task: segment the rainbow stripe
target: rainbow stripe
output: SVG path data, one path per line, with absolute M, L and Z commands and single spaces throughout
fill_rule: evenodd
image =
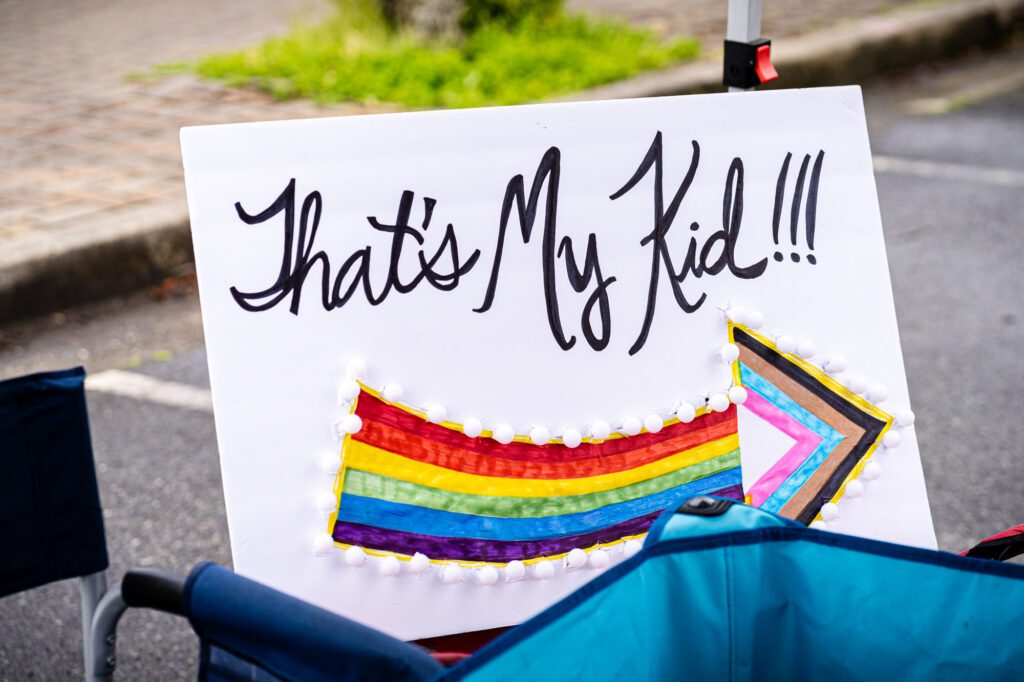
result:
M 343 463 L 337 486 L 340 502 L 331 530 L 336 543 L 407 556 L 420 551 L 434 560 L 501 563 L 561 555 L 576 547 L 587 549 L 643 534 L 663 510 L 691 495 L 710 494 L 742 499 L 736 408 L 703 414 L 687 425 L 672 419 L 659 433 L 644 433 L 632 437 L 618 436 L 569 448 L 556 441 L 542 446 L 519 440 L 504 445 L 488 437 L 471 438 L 458 431 L 458 424 L 430 424 L 418 413 L 386 401 L 364 388 L 352 407 L 363 423 L 358 433 L 346 437 L 342 451 Z

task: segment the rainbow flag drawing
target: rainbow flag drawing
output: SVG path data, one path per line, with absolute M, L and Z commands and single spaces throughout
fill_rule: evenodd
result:
M 574 548 L 589 550 L 642 536 L 661 512 L 691 495 L 712 494 L 739 500 L 743 499 L 736 408 L 720 412 L 703 411 L 689 424 L 672 419 L 657 433 L 643 432 L 635 436 L 615 434 L 601 442 L 585 442 L 572 449 L 557 441 L 537 446 L 522 436 L 507 445 L 496 442 L 487 431 L 475 438 L 464 435 L 457 423 L 430 424 L 421 412 L 389 402 L 364 385 L 351 410 L 363 420 L 359 431 L 343 439 L 342 466 L 335 486 L 340 506 L 329 522 L 336 545 L 363 547 L 366 551 L 409 556 L 419 551 L 435 561 L 502 563 L 557 558 Z

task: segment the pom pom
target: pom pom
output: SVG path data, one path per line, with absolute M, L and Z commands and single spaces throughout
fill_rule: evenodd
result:
M 685 423 L 690 423 L 696 418 L 696 411 L 692 404 L 683 401 L 676 409 L 675 413 L 680 422 Z
M 595 569 L 604 569 L 610 564 L 610 558 L 607 552 L 601 549 L 595 549 L 589 553 L 589 566 Z
M 808 340 L 800 340 L 797 344 L 797 354 L 804 359 L 810 359 L 816 354 L 817 350 L 816 345 L 812 342 Z
M 719 392 L 710 396 L 708 404 L 713 411 L 718 412 L 725 412 L 729 407 L 729 397 L 724 393 Z
M 840 515 L 840 511 L 837 504 L 830 502 L 822 505 L 820 512 L 822 517 L 826 522 L 838 519 Z
M 643 427 L 641 420 L 636 417 L 630 416 L 623 419 L 621 431 L 627 435 L 632 436 L 639 434 Z
M 400 561 L 395 556 L 386 556 L 381 561 L 378 567 L 378 570 L 381 575 L 391 577 L 396 576 L 400 573 L 401 569 Z
M 315 555 L 319 556 L 323 556 L 329 553 L 334 546 L 334 541 L 332 536 L 326 532 L 322 532 L 315 535 L 312 542 L 312 548 Z
M 723 362 L 727 363 L 731 363 L 735 361 L 739 358 L 740 352 L 739 348 L 736 344 L 730 343 L 726 343 L 720 348 L 719 355 Z
M 330 513 L 336 510 L 338 503 L 337 498 L 333 492 L 325 491 L 321 491 L 316 495 L 315 502 L 316 508 L 323 513 Z
M 548 443 L 551 437 L 549 429 L 543 426 L 534 426 L 530 431 L 530 440 L 536 445 L 543 445 Z
M 346 373 L 349 378 L 355 380 L 363 378 L 367 370 L 367 365 L 361 358 L 354 358 L 349 361 L 346 367 Z
M 876 403 L 880 403 L 884 401 L 888 398 L 888 390 L 883 384 L 872 384 L 867 389 L 865 396 L 870 402 Z
M 631 539 L 624 542 L 623 547 L 623 553 L 626 558 L 631 557 L 637 554 L 642 548 L 642 543 L 635 539 Z
M 445 407 L 436 403 L 432 403 L 427 406 L 426 413 L 426 420 L 437 425 L 441 423 L 447 418 L 447 411 Z
M 588 558 L 586 552 L 582 549 L 578 548 L 574 548 L 567 554 L 565 562 L 567 567 L 573 569 L 578 569 L 583 567 L 587 564 Z
M 475 574 L 476 581 L 483 586 L 491 586 L 497 583 L 499 577 L 498 572 L 494 567 L 488 565 L 477 570 Z
M 367 556 L 365 552 L 361 547 L 355 546 L 351 546 L 345 550 L 345 560 L 348 565 L 355 567 L 361 566 L 367 561 Z
M 764 323 L 764 317 L 762 313 L 755 310 L 748 311 L 746 322 L 746 326 L 754 330 L 760 329 Z
M 854 499 L 862 496 L 865 489 L 863 483 L 858 480 L 852 480 L 846 484 L 845 493 L 847 496 Z
M 338 404 L 343 405 L 355 399 L 359 394 L 361 389 L 359 383 L 353 379 L 345 379 L 338 388 Z
M 856 374 L 848 376 L 845 383 L 848 389 L 854 393 L 858 394 L 862 394 L 866 392 L 868 384 L 866 379 L 862 375 Z
M 748 399 L 748 391 L 742 386 L 733 386 L 727 391 L 728 399 L 734 404 L 741 405 Z
M 781 353 L 792 354 L 797 351 L 797 342 L 793 337 L 786 335 L 780 335 L 776 341 L 776 346 Z
M 493 439 L 500 443 L 505 444 L 511 443 L 515 437 L 515 433 L 512 427 L 507 423 L 501 422 L 494 430 L 492 435 Z
M 462 430 L 465 435 L 474 438 L 479 437 L 483 430 L 482 422 L 478 419 L 471 417 L 469 417 L 462 426 Z
M 329 453 L 323 455 L 320 460 L 320 468 L 323 474 L 329 476 L 335 476 L 338 472 L 341 462 L 340 456 L 336 453 Z
M 424 554 L 417 552 L 411 558 L 409 562 L 410 571 L 415 575 L 422 575 L 426 573 L 430 570 L 430 565 L 429 558 Z
M 590 435 L 592 439 L 599 440 L 604 440 L 609 437 L 611 430 L 610 426 L 606 421 L 600 420 L 596 420 L 590 426 Z
M 647 415 L 644 419 L 643 424 L 646 430 L 651 433 L 657 433 L 661 431 L 664 425 L 664 421 L 660 415 L 652 413 Z
M 340 426 L 342 431 L 347 434 L 354 434 L 359 432 L 362 427 L 362 420 L 357 414 L 348 414 L 343 417 L 340 422 Z
M 908 409 L 903 409 L 895 412 L 894 417 L 897 427 L 906 428 L 914 425 L 915 419 L 914 413 Z
M 876 480 L 881 477 L 883 473 L 883 469 L 880 464 L 874 461 L 869 461 L 865 466 L 861 475 L 861 478 L 870 481 Z
M 824 531 L 828 531 L 828 525 L 824 521 L 820 520 L 816 520 L 811 523 L 809 527 L 813 529 Z
M 736 305 L 731 307 L 727 310 L 726 314 L 730 320 L 736 324 L 745 325 L 748 319 L 748 311 L 744 306 Z
M 396 402 L 401 400 L 404 395 L 404 389 L 399 383 L 390 383 L 385 385 L 382 391 L 382 397 L 389 402 Z
M 547 580 L 553 577 L 554 573 L 554 567 L 551 561 L 547 560 L 541 560 L 535 564 L 533 571 L 533 577 L 539 580 Z
M 513 560 L 508 563 L 505 570 L 506 581 L 513 582 L 521 580 L 526 577 L 526 568 L 524 562 L 517 560 Z
M 463 569 L 458 564 L 446 564 L 441 572 L 441 579 L 446 584 L 457 584 L 461 582 L 463 578 Z
M 885 448 L 890 449 L 896 448 L 900 446 L 902 442 L 902 437 L 898 431 L 890 430 L 882 437 L 882 444 Z
M 565 446 L 569 448 L 576 448 L 582 443 L 582 434 L 577 429 L 571 428 L 566 428 L 563 432 L 562 437 L 562 441 Z
M 848 364 L 847 358 L 840 354 L 832 354 L 826 361 L 824 365 L 824 370 L 832 374 L 837 374 L 846 371 Z

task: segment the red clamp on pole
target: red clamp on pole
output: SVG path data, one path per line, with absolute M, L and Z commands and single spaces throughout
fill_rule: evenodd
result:
M 747 90 L 763 85 L 778 78 L 778 73 L 771 62 L 771 40 L 760 38 L 749 42 L 726 40 L 724 48 L 724 63 L 723 84 L 728 87 Z
M 771 47 L 770 40 L 767 44 L 761 45 L 756 48 L 755 67 L 755 73 L 759 81 L 762 85 L 774 80 L 778 78 L 778 73 L 772 64 L 770 55 Z

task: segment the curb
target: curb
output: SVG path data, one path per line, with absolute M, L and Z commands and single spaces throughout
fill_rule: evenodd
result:
M 0 323 L 48 313 L 105 297 L 139 289 L 191 265 L 193 257 L 187 212 L 182 201 L 126 208 L 81 224 L 56 239 L 21 240 L 0 254 Z M 854 83 L 875 75 L 955 56 L 971 49 L 993 47 L 1005 43 L 1024 26 L 1024 0 L 964 0 L 938 6 L 930 4 L 842 24 L 832 28 L 780 41 L 773 51 L 773 61 L 782 76 L 781 87 L 793 88 Z M 717 58 L 650 73 L 561 99 L 574 101 L 661 96 L 721 91 L 721 65 Z
M 829 29 L 781 40 L 773 48 L 772 61 L 782 77 L 768 88 L 793 88 L 853 84 L 865 78 L 959 55 L 973 48 L 993 47 L 1007 42 L 1017 30 L 1024 28 L 1024 0 L 966 0 L 943 5 L 925 4 L 892 13 L 841 24 Z M 575 101 L 663 96 L 722 91 L 722 66 L 718 60 L 697 62 L 639 76 L 586 91 L 567 98 Z
M 57 239 L 48 234 L 36 239 L 22 239 L 0 255 L 0 324 L 50 313 L 111 296 L 139 290 L 185 268 L 191 269 L 193 254 L 188 218 L 183 202 L 127 206 L 118 211 L 100 215 L 92 220 L 78 222 L 75 227 L 61 233 Z

